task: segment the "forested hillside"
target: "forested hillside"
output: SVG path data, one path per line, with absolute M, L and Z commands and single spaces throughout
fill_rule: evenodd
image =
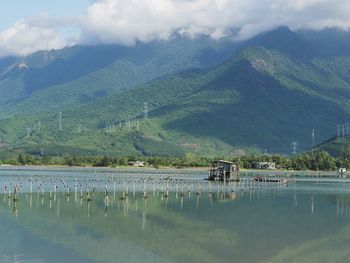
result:
M 60 155 L 66 153 L 88 155 L 100 154 L 113 155 L 138 154 L 151 155 L 180 155 L 191 152 L 207 156 L 232 155 L 260 151 L 290 153 L 292 142 L 298 142 L 298 152 L 311 147 L 311 130 L 316 130 L 315 143 L 319 144 L 335 135 L 335 128 L 337 124 L 346 122 L 350 117 L 350 54 L 349 47 L 343 44 L 350 40 L 350 34 L 339 30 L 293 32 L 286 28 L 280 28 L 272 32 L 265 33 L 251 40 L 228 47 L 221 43 L 218 52 L 202 49 L 202 53 L 184 67 L 184 56 L 178 56 L 181 62 L 175 70 L 169 70 L 157 63 L 142 64 L 140 74 L 145 77 L 138 81 L 137 75 L 129 75 L 125 78 L 133 84 L 112 94 L 101 91 L 101 95 L 81 97 L 77 94 L 73 96 L 75 86 L 79 91 L 84 90 L 82 83 L 104 87 L 109 86 L 101 78 L 108 82 L 108 78 L 127 69 L 132 64 L 120 64 L 120 59 L 98 72 L 105 72 L 93 82 L 89 77 L 95 72 L 67 84 L 45 89 L 40 94 L 59 92 L 50 99 L 46 99 L 37 94 L 18 103 L 17 116 L 5 118 L 1 121 L 1 137 L 8 151 L 25 151 L 38 154 L 42 152 L 52 155 Z M 59 112 L 62 112 L 62 131 L 59 127 Z M 60 100 L 61 96 L 68 97 L 60 104 L 50 100 Z M 144 119 L 145 103 L 147 103 L 148 120 Z M 166 61 L 173 66 L 173 56 Z M 162 72 L 162 78 L 151 72 Z M 78 96 L 81 103 L 74 106 Z M 46 107 L 51 110 L 43 111 L 35 108 L 43 109 Z M 70 107 L 63 106 L 71 100 Z M 332 35 L 334 41 L 328 40 Z M 226 59 L 230 50 L 232 54 Z M 236 52 L 237 45 L 241 48 Z

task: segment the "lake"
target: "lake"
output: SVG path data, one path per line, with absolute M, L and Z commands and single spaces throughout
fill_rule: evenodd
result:
M 350 250 L 350 181 L 343 181 L 323 179 L 293 180 L 287 185 L 252 182 L 251 178 L 243 178 L 242 183 L 223 184 L 204 181 L 206 173 L 198 171 L 156 170 L 119 170 L 3 168 L 2 168 L 0 172 L 0 262 L 72 262 L 76 263 L 103 262 L 349 262 Z M 16 187 L 16 198 L 13 196 Z

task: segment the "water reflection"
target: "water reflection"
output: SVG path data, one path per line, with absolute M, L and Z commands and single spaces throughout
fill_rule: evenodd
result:
M 3 203 L 0 207 L 0 231 L 7 240 L 0 242 L 0 262 L 55 262 L 231 262 L 233 258 L 243 262 L 286 262 L 287 254 L 298 260 L 294 262 L 305 262 L 303 256 L 311 255 L 330 256 L 310 245 L 311 241 L 321 247 L 327 245 L 330 252 L 334 246 L 346 247 L 349 238 L 343 233 L 349 233 L 349 215 L 350 195 L 346 186 L 337 186 L 338 192 L 330 191 L 334 186 L 318 184 L 296 184 L 284 185 L 260 184 L 247 180 L 239 183 L 227 184 L 218 184 L 192 180 L 144 180 L 139 178 L 132 180 L 113 178 L 87 182 L 81 187 L 83 179 L 70 181 L 50 178 L 37 180 L 34 178 L 25 182 L 12 181 L 1 196 Z M 319 262 L 313 258 L 309 262 Z M 31 187 L 37 191 L 30 191 Z
M 300 206 L 299 195 L 306 196 L 305 192 L 297 193 L 298 186 L 294 184 L 293 187 L 294 191 L 290 191 L 284 186 L 272 186 L 265 188 L 250 188 L 244 189 L 238 188 L 234 189 L 229 187 L 225 188 L 224 184 L 218 184 L 218 190 L 216 191 L 203 191 L 204 190 L 193 191 L 193 188 L 183 189 L 173 192 L 168 189 L 161 189 L 155 188 L 151 195 L 148 195 L 146 190 L 139 192 L 134 189 L 131 196 L 128 191 L 118 192 L 114 190 L 112 195 L 106 186 L 104 193 L 89 190 L 86 192 L 75 190 L 73 200 L 71 192 L 52 192 L 51 188 L 49 192 L 39 191 L 35 194 L 27 193 L 21 193 L 16 188 L 12 194 L 9 188 L 6 193 L 2 194 L 3 203 L 13 207 L 14 215 L 18 216 L 18 202 L 22 205 L 27 205 L 29 209 L 33 208 L 33 198 L 35 203 L 35 208 L 46 207 L 46 203 L 49 209 L 57 208 L 57 215 L 59 215 L 60 208 L 62 200 L 69 204 L 73 202 L 77 208 L 82 208 L 86 204 L 88 215 L 92 204 L 100 203 L 103 199 L 104 214 L 107 215 L 108 210 L 116 207 L 118 210 L 122 205 L 128 212 L 130 202 L 135 202 L 136 208 L 142 199 L 146 208 L 147 202 L 153 202 L 156 200 L 163 204 L 163 208 L 168 208 L 169 198 L 171 204 L 178 203 L 178 208 L 182 208 L 187 201 L 195 206 L 192 208 L 200 209 L 202 201 L 211 205 L 216 203 L 231 202 L 238 200 L 245 200 L 256 201 L 270 199 L 284 198 L 290 195 L 292 199 L 293 206 L 296 207 Z M 335 216 L 349 216 L 349 209 L 350 199 L 347 194 L 339 195 L 335 198 L 336 208 Z M 314 215 L 316 207 L 314 192 L 308 194 L 310 202 L 310 214 Z

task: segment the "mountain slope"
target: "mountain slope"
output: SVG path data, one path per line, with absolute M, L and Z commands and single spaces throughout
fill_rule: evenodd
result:
M 42 149 L 55 155 L 67 153 L 120 155 L 127 154 L 168 155 L 179 155 L 190 152 L 211 156 L 246 151 L 262 151 L 288 153 L 292 142 L 297 140 L 300 150 L 311 147 L 311 130 L 316 129 L 316 144 L 333 137 L 336 124 L 346 122 L 350 116 L 350 58 L 343 51 L 325 56 L 323 50 L 329 47 L 325 44 L 315 46 L 303 33 L 295 33 L 283 28 L 251 40 L 251 47 L 244 47 L 234 56 L 219 65 L 206 69 L 192 69 L 157 79 L 110 96 L 104 96 L 88 103 L 88 99 L 78 107 L 63 111 L 63 130 L 58 130 L 58 113 L 42 113 L 27 117 L 10 118 L 1 122 L 0 138 L 17 150 L 23 149 L 29 152 L 38 153 Z M 150 121 L 143 120 L 144 102 L 148 102 Z M 30 127 L 30 134 L 25 130 Z M 41 126 L 40 131 L 38 127 L 39 120 Z M 294 46 L 288 48 L 288 43 Z
M 192 68 L 201 68 L 213 65 L 233 54 L 237 46 L 228 39 L 217 41 L 211 40 L 207 38 L 191 40 L 183 38 L 177 38 L 168 42 L 143 44 L 140 43 L 132 47 L 110 46 L 83 47 L 77 46 L 57 51 L 38 52 L 11 65 L 10 70 L 6 60 L 2 60 L 4 65 L 0 70 L 0 92 L 5 95 L 0 98 L 0 110 L 6 111 L 7 115 L 17 113 L 24 114 L 29 111 L 42 112 L 53 111 L 60 108 L 62 110 L 80 105 L 99 98 L 113 94 L 153 79 Z

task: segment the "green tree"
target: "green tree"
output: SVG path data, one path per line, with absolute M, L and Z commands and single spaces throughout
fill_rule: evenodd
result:
M 25 165 L 27 162 L 25 157 L 21 152 L 18 156 L 17 160 L 21 165 Z

